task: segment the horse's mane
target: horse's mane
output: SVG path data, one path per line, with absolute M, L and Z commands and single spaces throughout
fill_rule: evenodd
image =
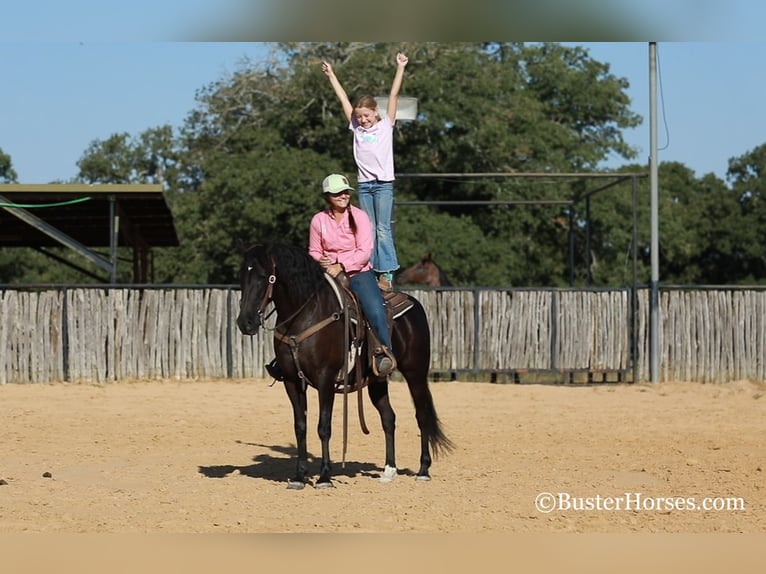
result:
M 452 286 L 451 282 L 447 276 L 439 266 L 434 263 L 437 267 L 439 275 L 439 279 L 441 286 Z
M 276 273 L 279 280 L 289 282 L 291 290 L 300 297 L 309 297 L 315 292 L 318 285 L 324 284 L 324 272 L 320 265 L 309 255 L 307 249 L 281 243 L 274 242 L 263 245 L 267 261 L 272 257 L 276 265 Z

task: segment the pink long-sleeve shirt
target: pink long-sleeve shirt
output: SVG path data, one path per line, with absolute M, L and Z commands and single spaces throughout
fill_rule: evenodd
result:
M 329 257 L 331 263 L 341 263 L 349 276 L 372 268 L 370 260 L 373 248 L 373 229 L 369 218 L 363 210 L 350 204 L 340 221 L 336 221 L 329 208 L 317 213 L 312 217 L 309 234 L 309 255 L 318 261 L 325 255 Z M 351 210 L 356 226 L 356 234 L 352 231 L 349 221 L 349 210 Z

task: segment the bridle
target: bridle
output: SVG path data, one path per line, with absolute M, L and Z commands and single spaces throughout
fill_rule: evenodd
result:
M 270 257 L 271 269 L 267 276 L 267 284 L 262 298 L 256 312 L 259 320 L 260 327 L 265 330 L 274 331 L 275 337 L 284 342 L 287 342 L 287 337 L 280 332 L 278 328 L 292 320 L 309 304 L 313 297 L 317 295 L 318 291 L 315 291 L 312 297 L 308 297 L 304 303 L 294 312 L 271 329 L 267 328 L 265 324 L 266 320 L 276 311 L 276 308 L 272 309 L 268 314 L 264 313 L 268 305 L 272 300 L 274 287 L 277 281 L 276 270 L 276 263 L 272 257 Z M 301 341 L 313 334 L 316 324 L 299 335 Z M 331 322 L 340 318 L 334 318 L 335 312 Z M 252 269 L 249 265 L 248 271 Z M 320 323 L 321 327 L 325 325 Z M 309 330 L 310 333 L 306 334 Z
M 275 310 L 274 308 L 268 315 L 265 315 L 265 310 L 272 298 L 274 285 L 276 282 L 276 264 L 272 256 L 271 259 L 271 270 L 267 277 L 267 285 L 262 299 L 257 309 L 257 314 L 260 326 L 264 331 L 266 328 L 265 323 L 268 318 Z M 252 266 L 248 266 L 248 271 L 252 270 Z
M 334 311 L 331 315 L 312 325 L 296 335 L 291 335 L 280 331 L 279 327 L 288 323 L 300 314 L 319 293 L 319 288 L 295 311 L 288 317 L 276 324 L 273 329 L 267 329 L 265 323 L 269 316 L 276 311 L 276 307 L 266 315 L 265 309 L 272 300 L 274 288 L 277 281 L 276 268 L 276 261 L 270 256 L 271 268 L 267 275 L 267 284 L 262 299 L 256 311 L 260 327 L 265 330 L 272 330 L 276 339 L 289 346 L 295 363 L 299 378 L 305 383 L 313 385 L 306 377 L 301 368 L 298 353 L 299 344 L 327 326 L 339 320 L 346 314 L 342 306 L 338 311 Z M 248 266 L 248 271 L 252 270 L 252 266 Z

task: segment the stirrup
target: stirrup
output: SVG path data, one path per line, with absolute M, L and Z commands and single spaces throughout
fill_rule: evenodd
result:
M 387 347 L 381 346 L 375 348 L 373 352 L 372 366 L 373 372 L 377 377 L 384 378 L 391 374 L 392 371 L 396 369 L 397 366 L 395 358 L 391 354 Z
M 387 355 L 383 355 L 378 357 L 376 361 L 376 366 L 378 373 L 378 377 L 386 377 L 391 374 L 394 369 L 394 363 Z

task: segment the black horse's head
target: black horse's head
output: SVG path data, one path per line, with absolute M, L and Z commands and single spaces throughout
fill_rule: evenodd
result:
M 240 286 L 241 290 L 240 309 L 237 319 L 237 324 L 241 332 L 246 335 L 255 335 L 263 323 L 263 313 L 270 299 L 270 288 L 275 280 L 273 264 L 269 265 L 265 248 L 261 245 L 256 245 L 246 250 L 243 256 L 243 260 L 240 270 Z
M 323 278 L 324 272 L 318 263 L 310 257 L 305 249 L 279 243 L 267 243 L 253 246 L 244 252 L 240 273 L 241 300 L 237 324 L 243 334 L 254 335 L 263 324 L 265 310 L 271 300 L 278 309 L 281 301 L 285 313 L 291 313 L 290 308 L 296 305 L 300 305 L 316 293 L 318 288 L 328 286 Z

